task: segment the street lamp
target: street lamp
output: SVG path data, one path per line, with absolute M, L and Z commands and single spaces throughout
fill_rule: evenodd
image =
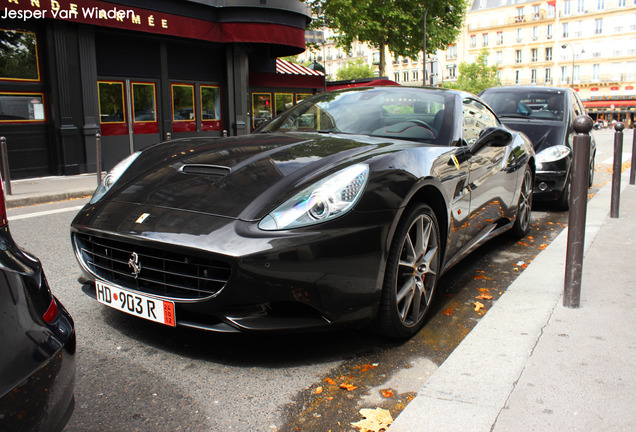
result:
M 574 79 L 574 71 L 575 57 L 574 50 L 571 44 L 567 43 L 566 43 L 561 46 L 562 49 L 566 49 L 568 46 L 571 50 L 572 56 L 572 62 L 571 81 L 571 86 L 573 89 Z M 581 49 L 581 54 L 585 53 L 584 49 Z

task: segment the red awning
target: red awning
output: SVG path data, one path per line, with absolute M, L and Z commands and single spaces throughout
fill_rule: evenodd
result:
M 583 101 L 585 108 L 601 108 L 599 107 L 607 108 L 611 108 L 612 104 L 614 107 L 623 106 L 636 107 L 636 100 L 596 100 L 592 101 Z
M 276 73 L 281 74 L 303 75 L 307 75 L 324 76 L 325 74 L 319 71 L 297 64 L 281 59 L 276 58 Z

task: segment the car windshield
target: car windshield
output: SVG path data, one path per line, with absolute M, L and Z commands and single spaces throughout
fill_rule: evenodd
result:
M 499 117 L 504 118 L 526 118 L 562 121 L 564 119 L 565 97 L 564 91 L 516 91 L 487 91 L 481 94 L 481 98 L 490 105 Z
M 405 139 L 426 142 L 436 143 L 449 133 L 443 133 L 443 127 L 446 123 L 445 114 L 452 114 L 452 94 L 444 91 L 409 88 L 388 87 L 349 90 L 341 92 L 328 92 L 306 99 L 261 128 L 257 132 L 306 132 L 362 134 L 381 137 Z

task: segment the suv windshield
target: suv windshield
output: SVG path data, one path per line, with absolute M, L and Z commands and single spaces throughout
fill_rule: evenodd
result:
M 490 105 L 499 117 L 514 117 L 553 120 L 561 121 L 564 119 L 565 97 L 564 91 L 556 91 L 552 92 L 542 91 L 513 91 L 501 91 L 485 92 L 481 94 L 481 98 Z
M 261 128 L 256 132 L 306 132 L 360 134 L 383 137 L 404 139 L 435 143 L 449 134 L 443 132 L 443 126 L 446 122 L 445 113 L 452 113 L 452 94 L 444 91 L 409 88 L 386 87 L 349 90 L 341 92 L 328 92 L 306 99 Z

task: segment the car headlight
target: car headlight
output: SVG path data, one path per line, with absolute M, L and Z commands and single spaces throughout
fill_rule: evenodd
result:
M 103 197 L 106 193 L 115 183 L 126 170 L 134 161 L 139 156 L 140 152 L 136 152 L 131 154 L 122 160 L 104 177 L 91 198 L 90 203 L 93 204 Z
M 570 155 L 571 151 L 567 146 L 563 145 L 555 145 L 547 148 L 537 153 L 536 158 L 537 163 L 545 163 L 554 162 L 558 160 L 562 159 Z
M 360 197 L 368 180 L 369 168 L 367 164 L 358 164 L 342 170 L 325 178 L 300 192 L 263 218 L 259 224 L 259 228 L 265 230 L 280 230 L 307 226 L 330 220 L 342 215 L 352 208 Z

